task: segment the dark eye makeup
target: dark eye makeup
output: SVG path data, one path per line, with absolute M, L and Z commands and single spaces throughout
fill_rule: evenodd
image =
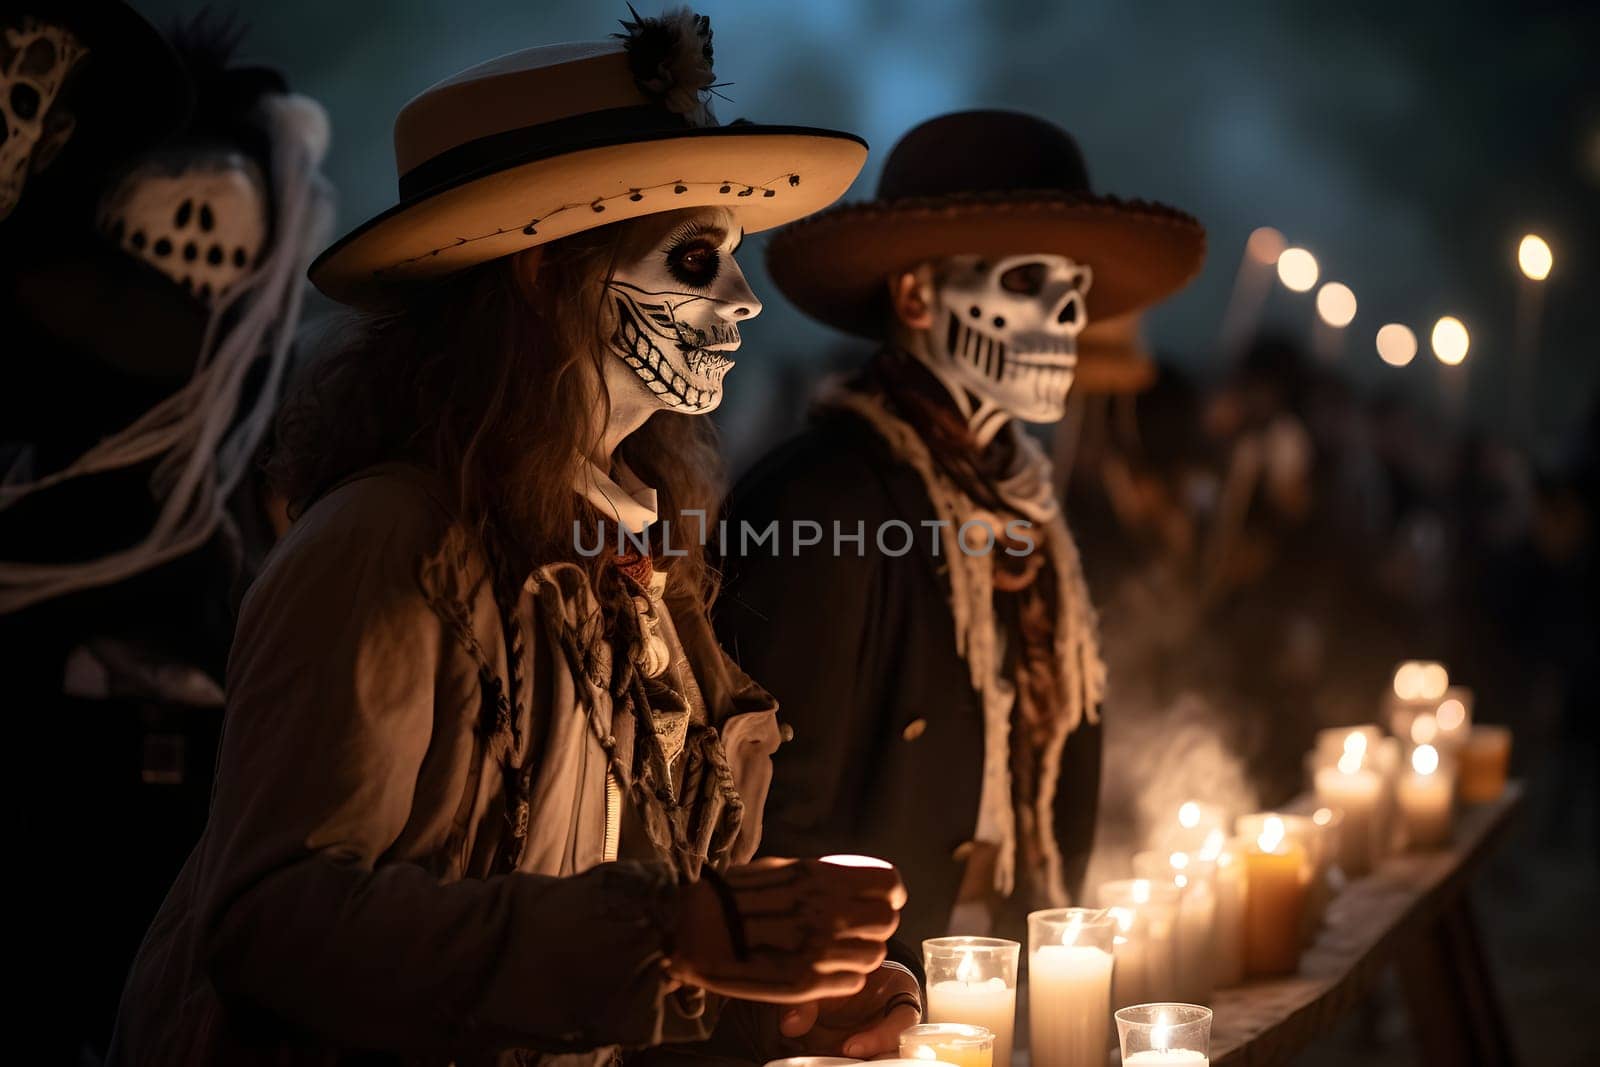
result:
M 681 284 L 701 289 L 710 288 L 720 273 L 722 254 L 719 246 L 724 234 L 716 228 L 690 224 L 672 235 L 667 242 L 665 255 L 668 272 Z

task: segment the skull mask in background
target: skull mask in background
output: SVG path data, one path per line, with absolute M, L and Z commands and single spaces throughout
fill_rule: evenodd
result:
M 268 193 L 259 167 L 242 153 L 218 146 L 151 153 L 108 189 L 97 211 L 97 226 L 103 234 L 130 255 L 151 265 L 202 302 L 211 305 L 252 270 L 263 252 L 268 236 Z
M 617 329 L 610 344 L 614 352 L 645 384 L 662 408 L 690 415 L 711 412 L 722 400 L 722 381 L 740 344 L 739 324 L 755 317 L 762 309 L 732 255 L 743 235 L 729 212 L 709 208 L 661 218 L 662 234 L 641 258 L 617 266 L 608 287 L 617 315 Z
M 1063 415 L 1077 360 L 1077 337 L 1086 324 L 1084 299 L 1092 280 L 1090 268 L 1055 254 L 1014 255 L 992 263 L 974 255 L 951 256 L 938 264 L 926 357 L 946 385 L 966 392 L 978 401 L 978 410 L 967 412 L 976 425 L 999 413 L 1032 422 L 1057 422 Z
M 88 53 L 66 28 L 25 17 L 14 23 L 0 24 L 0 221 L 8 216 L 20 200 L 29 175 L 44 170 L 70 137 L 75 123 L 71 114 L 54 104 L 74 66 Z

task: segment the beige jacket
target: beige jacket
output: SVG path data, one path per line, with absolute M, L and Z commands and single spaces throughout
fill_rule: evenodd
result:
M 661 967 L 676 889 L 670 856 L 655 863 L 605 862 L 632 783 L 614 781 L 631 735 L 631 715 L 613 715 L 597 606 L 583 573 L 570 565 L 543 567 L 527 580 L 517 607 L 526 641 L 508 641 L 477 543 L 453 517 L 436 484 L 417 468 L 388 464 L 358 475 L 317 502 L 277 547 L 243 605 L 229 669 L 227 719 L 209 825 L 145 938 L 124 993 L 110 1062 L 132 1064 L 520 1063 L 568 1052 L 575 1064 L 606 1060 L 614 1049 L 704 1037 L 712 1015 L 691 991 L 666 994 Z M 722 653 L 698 604 L 668 599 L 675 628 L 705 700 L 710 725 L 706 785 L 678 816 L 706 829 L 692 840 L 723 843 L 713 862 L 740 862 L 754 853 L 778 735 L 774 702 Z M 520 685 L 511 685 L 507 646 L 521 659 Z

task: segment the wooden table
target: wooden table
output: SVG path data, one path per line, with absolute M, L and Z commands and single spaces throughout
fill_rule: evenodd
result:
M 1520 783 L 1510 783 L 1498 801 L 1463 809 L 1458 816 L 1454 841 L 1449 850 L 1393 856 L 1367 877 L 1352 882 L 1330 905 L 1325 925 L 1294 976 L 1249 983 L 1215 993 L 1211 1055 L 1213 1067 L 1261 1067 L 1283 1063 L 1354 1011 L 1386 966 L 1396 966 L 1419 1045 L 1428 1049 L 1428 1064 L 1502 1065 L 1514 1060 L 1506 1026 L 1465 892 L 1473 872 L 1504 832 L 1523 797 Z

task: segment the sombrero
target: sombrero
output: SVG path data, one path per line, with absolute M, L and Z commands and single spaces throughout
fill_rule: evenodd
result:
M 1093 267 L 1093 283 L 1087 297 L 1088 321 L 1118 316 L 1151 305 L 1185 285 L 1198 271 L 1205 253 L 1205 229 L 1190 215 L 1162 204 L 1095 194 L 1090 189 L 1084 160 L 1074 140 L 1057 126 L 1030 115 L 1006 111 L 968 111 L 934 118 L 908 132 L 890 153 L 874 201 L 842 205 L 785 228 L 768 242 L 767 261 L 773 280 L 789 299 L 812 317 L 850 333 L 881 337 L 886 311 L 885 278 L 927 261 L 964 253 L 995 257 L 1031 253 L 1057 253 Z
M 1127 394 L 1143 392 L 1155 383 L 1157 368 L 1141 335 L 1139 314 L 1128 314 L 1110 319 L 1090 320 L 1077 339 L 1077 362 L 1073 379 L 1073 390 L 1096 394 Z
M 612 40 L 529 48 L 477 65 L 429 88 L 403 108 L 394 127 L 400 203 L 355 229 L 323 253 L 309 270 L 314 285 L 337 301 L 355 305 L 387 304 L 407 282 L 440 276 L 598 226 L 679 208 L 718 206 L 732 210 L 747 233 L 768 229 L 817 211 L 842 195 L 865 161 L 866 144 L 854 135 L 828 130 L 738 122 L 718 126 L 705 102 L 713 86 L 709 20 L 682 8 L 658 18 L 624 21 L 625 33 Z

